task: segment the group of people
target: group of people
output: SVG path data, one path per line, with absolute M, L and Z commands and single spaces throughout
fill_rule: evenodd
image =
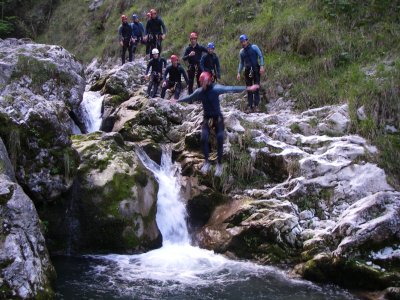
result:
M 240 58 L 236 79 L 240 82 L 243 69 L 246 86 L 224 86 L 216 83 L 221 77 L 220 62 L 215 52 L 215 45 L 212 41 L 205 47 L 198 43 L 198 33 L 192 32 L 189 37 L 190 43 L 185 49 L 182 59 L 188 64 L 187 73 L 179 62 L 179 57 L 173 53 L 170 58 L 171 64 L 167 66 L 167 61 L 161 57 L 161 41 L 165 39 L 166 28 L 161 18 L 157 16 L 156 10 L 152 9 L 149 14 L 145 30 L 140 24 L 136 15 L 132 16 L 133 23 L 128 25 L 126 15 L 121 17 L 122 23 L 119 30 L 120 42 L 122 49 L 122 63 L 125 63 L 125 54 L 129 47 L 136 49 L 137 41 L 143 41 L 146 45 L 146 54 L 152 57 L 148 62 L 145 78 L 149 80 L 148 97 L 156 97 L 160 83 L 162 85 L 161 98 L 165 97 L 167 89 L 173 92 L 172 103 L 181 102 L 191 102 L 195 100 L 201 101 L 203 106 L 204 114 L 202 125 L 201 143 L 205 158 L 205 162 L 200 171 L 204 174 L 208 173 L 211 168 L 209 160 L 209 136 L 211 128 L 215 129 L 217 140 L 217 164 L 215 170 L 215 176 L 221 176 L 223 169 L 222 164 L 224 129 L 224 123 L 220 105 L 219 95 L 227 93 L 238 93 L 246 90 L 248 98 L 248 112 L 259 112 L 260 96 L 259 92 L 261 75 L 264 74 L 264 59 L 261 51 L 258 46 L 250 43 L 248 37 L 244 34 L 240 35 L 239 40 L 242 47 L 239 54 Z M 188 96 L 179 99 L 182 86 L 182 76 L 188 87 Z M 128 26 L 132 28 L 130 37 L 124 33 L 129 31 Z M 129 57 L 132 62 L 135 50 L 134 49 Z M 197 88 L 194 92 L 194 79 L 196 79 Z M 135 26 L 140 29 L 135 31 Z
M 165 25 L 161 18 L 157 15 L 157 11 L 155 9 L 151 9 L 147 14 L 147 22 L 145 28 L 142 23 L 141 23 L 137 14 L 132 14 L 132 23 L 129 23 L 126 15 L 121 15 L 121 24 L 118 29 L 118 37 L 121 48 L 121 54 L 122 64 L 124 64 L 126 59 L 126 52 L 128 52 L 129 62 L 133 61 L 137 47 L 140 43 L 146 45 L 146 55 L 150 56 L 151 49 L 157 48 L 159 52 L 161 52 L 162 46 L 162 40 L 164 40 L 166 36 L 167 30 Z

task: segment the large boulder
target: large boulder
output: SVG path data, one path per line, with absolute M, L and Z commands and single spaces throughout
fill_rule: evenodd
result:
M 1 222 L 0 233 L 0 298 L 5 299 L 17 298 L 26 299 L 40 298 L 45 299 L 52 297 L 53 293 L 50 284 L 55 275 L 54 269 L 50 261 L 42 231 L 42 227 L 35 208 L 31 200 L 13 178 L 13 173 L 10 162 L 1 139 L 0 140 L 0 167 L 0 187 L 0 218 Z
M 161 235 L 156 223 L 157 197 L 157 184 L 155 180 L 142 164 L 135 153 L 134 147 L 125 144 L 120 134 L 116 133 L 104 133 L 96 132 L 85 136 L 74 136 L 73 143 L 81 158 L 81 164 L 78 169 L 79 187 L 79 193 L 76 200 L 79 204 L 78 214 L 80 238 L 77 247 L 82 252 L 92 251 L 99 252 L 109 251 L 118 252 L 130 252 L 143 251 L 161 246 Z
M 16 175 L 19 182 L 35 201 L 47 201 L 57 198 L 71 186 L 74 169 L 77 157 L 72 148 L 69 136 L 76 126 L 73 120 L 77 120 L 78 108 L 84 91 L 85 83 L 82 66 L 70 53 L 61 47 L 37 44 L 20 40 L 10 39 L 0 41 L 0 106 L 0 136 L 4 139 L 10 154 L 11 160 L 16 168 Z

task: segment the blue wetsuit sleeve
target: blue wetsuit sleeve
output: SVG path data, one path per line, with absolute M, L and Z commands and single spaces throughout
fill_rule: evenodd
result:
M 217 74 L 217 78 L 219 79 L 221 78 L 220 69 L 220 65 L 218 57 L 216 55 L 215 59 L 216 69 Z
M 194 100 L 198 100 L 198 94 L 200 93 L 201 89 L 202 88 L 199 88 L 195 90 L 192 94 L 181 99 L 176 102 L 190 102 Z
M 142 36 L 145 35 L 145 31 L 144 27 L 142 23 L 139 23 L 139 28 L 142 35 Z
M 200 64 L 200 68 L 201 72 L 207 71 L 205 69 L 204 62 L 205 64 L 205 55 L 201 57 Z
M 246 86 L 231 86 L 215 85 L 214 87 L 214 91 L 218 93 L 219 95 L 227 93 L 238 93 L 242 92 L 246 90 Z
M 260 66 L 264 66 L 264 59 L 263 55 L 261 51 L 257 45 L 252 45 L 253 50 L 255 51 L 260 60 Z
M 240 50 L 239 57 L 240 55 L 240 60 L 238 70 L 238 74 L 240 74 L 243 69 L 244 65 L 244 54 L 243 50 L 244 49 Z

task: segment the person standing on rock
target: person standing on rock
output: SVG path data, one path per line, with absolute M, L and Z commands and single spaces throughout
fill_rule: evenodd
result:
M 133 14 L 132 17 L 133 23 L 130 24 L 132 28 L 132 46 L 133 60 L 134 60 L 137 47 L 139 43 L 140 42 L 141 42 L 144 35 L 144 27 L 142 23 L 140 22 L 139 21 L 139 17 L 135 14 Z
M 211 167 L 209 161 L 209 145 L 210 123 L 215 129 L 217 140 L 217 164 L 215 172 L 215 176 L 222 176 L 222 170 L 223 143 L 224 135 L 224 122 L 221 110 L 219 96 L 226 93 L 239 93 L 245 91 L 252 92 L 258 89 L 260 85 L 254 85 L 246 87 L 244 86 L 225 86 L 212 83 L 211 73 L 206 72 L 202 72 L 199 79 L 200 81 L 201 87 L 195 90 L 193 94 L 178 100 L 178 102 L 190 102 L 194 100 L 199 100 L 202 102 L 204 114 L 204 118 L 202 124 L 201 142 L 205 159 L 205 162 L 200 171 L 204 174 L 207 174 Z M 174 100 L 171 102 L 175 103 L 176 101 Z
M 240 74 L 244 67 L 245 71 L 244 73 L 245 77 L 246 86 L 250 86 L 254 84 L 260 85 L 260 76 L 265 73 L 264 66 L 264 59 L 260 49 L 257 45 L 252 44 L 248 41 L 248 37 L 244 34 L 242 34 L 239 39 L 243 49 L 240 50 L 240 61 L 237 76 L 237 80 L 240 81 Z M 255 90 L 257 91 L 251 92 L 248 91 L 248 106 L 247 110 L 250 112 L 258 112 L 259 108 L 260 98 L 259 89 Z
M 193 31 L 190 35 L 190 43 L 187 48 L 186 48 L 182 59 L 188 62 L 188 71 L 187 69 L 189 79 L 188 92 L 189 94 L 193 94 L 194 78 L 196 78 L 197 84 L 197 88 L 200 88 L 199 77 L 201 72 L 200 67 L 200 61 L 203 53 L 207 53 L 207 49 L 203 46 L 199 45 L 197 42 L 198 38 L 198 34 Z
M 146 28 L 147 41 L 150 45 L 149 44 L 150 49 L 157 48 L 161 55 L 162 49 L 162 40 L 164 40 L 166 36 L 167 30 L 165 25 L 162 19 L 158 16 L 157 17 L 157 12 L 155 9 L 151 9 L 150 12 L 151 16 L 150 20 L 147 21 Z
M 147 92 L 149 97 L 155 97 L 157 93 L 158 88 L 162 78 L 162 75 L 163 67 L 166 67 L 167 61 L 163 58 L 159 57 L 159 52 L 157 48 L 154 48 L 152 51 L 153 58 L 149 61 L 147 66 L 146 75 L 145 75 L 147 80 L 151 79 L 150 80 Z M 151 74 L 149 77 L 149 71 L 151 67 Z
M 209 72 L 212 76 L 213 83 L 214 82 L 221 78 L 220 71 L 220 65 L 218 57 L 214 52 L 215 50 L 215 45 L 213 42 L 209 42 L 207 46 L 208 53 L 206 55 L 202 56 L 200 63 L 201 71 L 204 72 Z
M 179 60 L 177 56 L 176 55 L 172 55 L 170 59 L 171 59 L 171 65 L 167 66 L 167 67 L 164 73 L 163 79 L 164 81 L 162 87 L 161 98 L 164 98 L 166 93 L 167 89 L 171 89 L 174 90 L 174 98 L 175 100 L 179 99 L 180 94 L 182 86 L 181 80 L 183 75 L 183 77 L 188 85 L 188 78 L 186 73 L 183 67 L 179 64 L 178 60 Z
M 132 28 L 128 22 L 128 19 L 125 14 L 121 16 L 121 20 L 122 24 L 119 27 L 118 31 L 119 37 L 119 41 L 121 48 L 121 52 L 122 66 L 125 62 L 125 58 L 126 52 L 128 49 L 129 58 L 129 62 L 133 62 L 132 35 Z

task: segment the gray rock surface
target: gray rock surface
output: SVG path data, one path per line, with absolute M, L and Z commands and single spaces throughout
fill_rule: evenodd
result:
M 0 168 L 0 218 L 1 222 L 0 233 L 0 298 L 7 299 L 13 298 L 28 299 L 39 297 L 48 298 L 52 297 L 53 293 L 50 283 L 55 274 L 54 270 L 47 251 L 44 238 L 41 230 L 42 226 L 39 219 L 35 208 L 31 200 L 17 183 L 15 183 L 15 179 L 11 179 L 8 175 L 12 175 L 12 169 L 4 169 Z M 0 164 L 9 166 L 10 162 L 0 139 Z
M 74 128 L 74 124 L 85 85 L 82 66 L 75 58 L 62 47 L 56 46 L 37 44 L 27 41 L 12 39 L 0 41 L 0 107 L 0 120 L 2 125 L 0 129 L 0 136 L 6 141 L 12 163 L 16 166 L 16 176 L 20 184 L 24 186 L 37 201 L 45 201 L 56 199 L 71 186 L 70 171 L 76 156 L 71 148 L 71 142 L 69 136 Z

